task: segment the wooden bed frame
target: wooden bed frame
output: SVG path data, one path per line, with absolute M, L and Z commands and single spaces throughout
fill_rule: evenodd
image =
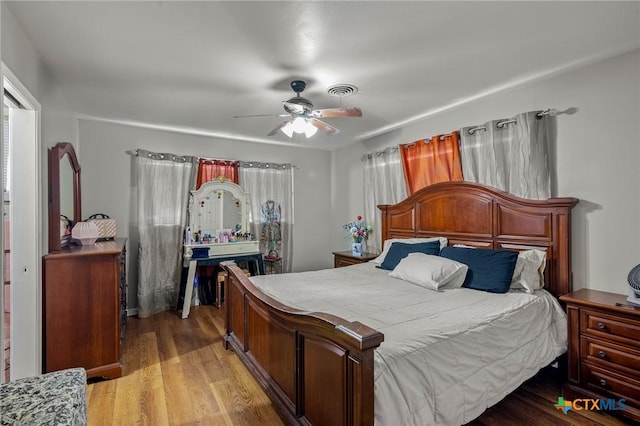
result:
M 236 265 L 225 265 L 229 276 L 226 284 L 226 328 L 225 345 L 232 348 L 264 388 L 285 421 L 291 424 L 374 425 L 374 351 L 384 340 L 383 334 L 358 322 L 350 322 L 326 313 L 300 311 L 282 304 L 259 291 Z M 395 205 L 382 205 L 382 239 L 440 236 L 448 237 L 449 245 L 462 244 L 485 248 L 498 248 L 516 250 L 535 248 L 546 250 L 545 288 L 556 297 L 570 292 L 572 288 L 571 265 L 571 208 L 579 201 L 574 198 L 557 198 L 546 200 L 525 200 L 486 186 L 465 182 L 448 182 L 427 187 Z

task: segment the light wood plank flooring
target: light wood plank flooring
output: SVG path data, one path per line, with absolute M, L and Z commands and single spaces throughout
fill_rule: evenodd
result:
M 165 312 L 146 319 L 129 317 L 123 355 L 124 367 L 123 378 L 93 383 L 88 386 L 88 425 L 283 425 L 268 398 L 234 353 L 223 348 L 222 339 L 224 327 L 223 311 L 211 306 L 192 307 L 189 319 L 182 320 L 176 312 Z M 623 425 L 620 420 L 595 412 L 570 412 L 567 416 L 553 407 L 560 393 L 561 383 L 552 374 L 542 372 L 470 424 L 474 426 L 519 425 Z

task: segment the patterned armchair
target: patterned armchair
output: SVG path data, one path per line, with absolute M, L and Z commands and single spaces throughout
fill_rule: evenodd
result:
M 86 381 L 86 371 L 82 368 L 73 368 L 32 377 L 24 378 L 5 383 L 0 385 L 0 425 L 38 425 L 71 425 L 75 426 L 87 424 Z

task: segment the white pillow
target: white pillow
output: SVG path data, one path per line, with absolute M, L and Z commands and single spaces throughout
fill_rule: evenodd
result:
M 532 293 L 536 290 L 544 287 L 544 270 L 546 266 L 546 251 L 534 249 L 519 251 L 511 282 L 510 289 L 523 289 L 528 293 Z M 460 244 L 454 245 L 454 247 L 476 248 L 476 247 Z
M 536 290 L 544 287 L 544 271 L 546 264 L 546 251 L 532 249 L 523 251 L 519 253 L 516 263 L 510 289 L 523 289 L 528 293 L 532 293 Z
M 385 258 L 388 253 L 391 246 L 393 242 L 399 242 L 409 244 L 414 244 L 419 243 L 430 242 L 438 240 L 440 241 L 440 249 L 447 246 L 447 238 L 443 237 L 432 237 L 428 238 L 405 238 L 407 239 L 395 238 L 389 239 L 384 241 L 382 253 L 379 256 L 369 262 L 379 265 L 383 263 Z
M 421 253 L 411 253 L 401 260 L 394 270 L 389 273 L 389 276 L 407 281 L 428 289 L 437 291 L 445 287 L 450 288 L 460 288 L 464 282 L 468 270 L 468 266 L 459 262 L 438 256 Z

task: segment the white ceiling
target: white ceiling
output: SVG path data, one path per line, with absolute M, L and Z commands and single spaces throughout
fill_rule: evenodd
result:
M 289 82 L 300 77 L 309 83 L 303 95 L 314 102 L 315 108 L 360 107 L 364 117 L 325 119 L 341 131 L 335 136 L 320 135 L 292 141 L 298 145 L 332 149 L 390 130 L 417 119 L 485 94 L 640 47 L 640 2 L 482 2 L 408 2 L 334 1 L 256 2 L 118 1 L 110 2 L 6 1 L 7 5 L 40 54 L 75 112 L 89 117 L 173 128 L 235 139 L 281 143 L 292 143 L 285 135 L 265 136 L 284 119 L 271 117 L 233 119 L 234 115 L 284 113 L 281 102 L 293 96 Z M 327 87 L 342 82 L 358 86 L 358 94 L 340 99 L 326 94 Z

